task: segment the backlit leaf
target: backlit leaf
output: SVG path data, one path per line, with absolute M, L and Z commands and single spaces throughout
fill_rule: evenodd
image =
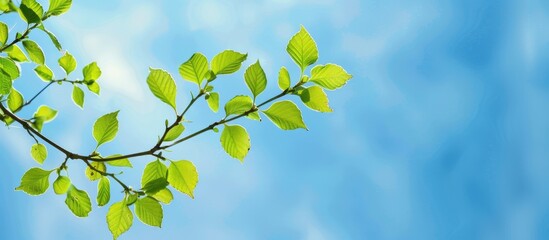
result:
M 163 216 L 163 212 L 161 204 L 155 199 L 151 197 L 143 197 L 145 198 L 138 199 L 135 204 L 135 212 L 138 218 L 144 223 L 148 225 L 153 226 L 161 227 Z
M 72 99 L 74 103 L 78 106 L 83 109 L 84 105 L 84 99 L 85 95 L 82 89 L 75 85 L 73 87 L 72 95 Z
M 291 86 L 290 77 L 288 70 L 284 67 L 282 67 L 279 72 L 278 83 L 278 85 L 281 90 L 285 90 L 289 88 Z
M 46 146 L 42 144 L 38 143 L 35 143 L 31 148 L 31 155 L 34 160 L 40 164 L 44 164 L 42 163 L 47 159 L 48 153 Z
M 212 71 L 214 75 L 221 74 L 228 74 L 233 73 L 239 70 L 243 61 L 245 61 L 247 57 L 247 54 L 238 53 L 232 50 L 226 50 L 213 57 L 211 65 Z
M 352 75 L 348 74 L 341 66 L 334 64 L 328 64 L 324 65 L 319 65 L 314 67 L 311 71 L 311 77 L 309 81 L 313 82 L 324 88 L 331 90 L 334 90 L 341 87 L 346 84 L 348 80 L 352 78 Z
M 38 168 L 31 168 L 24 174 L 21 180 L 20 186 L 15 189 L 17 190 L 21 190 L 25 192 L 30 195 L 40 195 L 44 193 L 48 189 L 49 185 L 49 176 L 53 170 L 48 171 Z
M 61 194 L 65 194 L 68 190 L 71 185 L 71 182 L 69 178 L 65 176 L 58 176 L 58 178 L 54 181 L 53 186 L 54 192 L 59 195 Z
M 305 124 L 302 118 L 301 112 L 297 106 L 293 102 L 287 100 L 283 101 L 277 102 L 263 112 L 276 126 L 284 130 L 291 130 L 299 128 L 307 129 Z
M 22 42 L 23 46 L 27 52 L 31 61 L 32 61 L 40 65 L 44 65 L 45 61 L 45 57 L 43 52 L 39 45 L 33 41 L 31 40 L 23 40 Z
M 176 111 L 176 98 L 177 88 L 175 82 L 169 73 L 163 70 L 159 69 L 152 69 L 151 67 L 149 75 L 147 78 L 147 83 L 152 93 L 158 98 L 169 105 Z
M 98 183 L 97 192 L 98 192 L 97 195 L 96 199 L 98 206 L 103 206 L 107 204 L 109 202 L 110 198 L 110 182 L 108 178 L 108 177 L 103 176 Z
M 194 198 L 193 192 L 197 184 L 198 180 L 198 174 L 194 165 L 190 161 L 183 160 L 179 161 L 172 161 L 168 169 L 168 180 L 169 184 L 179 191 L 188 195 L 192 198 Z
M 328 98 L 326 94 L 322 88 L 318 86 L 312 86 L 308 88 L 306 88 L 298 92 L 298 94 L 303 103 L 308 107 L 314 110 L 321 112 L 330 112 L 334 111 L 330 108 Z
M 223 148 L 230 156 L 239 159 L 242 163 L 250 148 L 251 144 L 249 136 L 245 128 L 239 125 L 226 125 L 222 132 L 220 140 L 221 144 Z
M 76 59 L 68 52 L 64 52 L 66 53 L 58 60 L 59 65 L 63 68 L 67 75 L 68 75 L 73 71 L 74 71 L 77 65 Z
M 188 81 L 195 83 L 200 86 L 205 77 L 208 70 L 208 61 L 206 57 L 200 53 L 195 53 L 184 63 L 179 67 L 179 72 L 182 78 Z
M 116 137 L 118 130 L 118 125 L 119 125 L 117 117 L 119 111 L 114 111 L 116 112 L 109 113 L 97 119 L 93 127 L 93 136 L 96 141 L 98 146 L 111 141 Z
M 114 203 L 111 207 L 110 207 L 106 216 L 108 227 L 113 236 L 114 239 L 116 239 L 123 233 L 129 230 L 132 225 L 133 221 L 133 215 L 131 211 L 127 205 L 125 201 Z
M 299 32 L 292 37 L 287 46 L 287 51 L 296 64 L 300 67 L 301 71 L 303 72 L 307 66 L 314 64 L 318 58 L 318 50 L 315 42 L 306 29 L 302 26 Z
M 73 214 L 79 217 L 87 217 L 92 208 L 91 205 L 91 201 L 87 192 L 86 191 L 77 189 L 74 185 L 71 185 L 68 190 L 65 202 L 66 204 Z

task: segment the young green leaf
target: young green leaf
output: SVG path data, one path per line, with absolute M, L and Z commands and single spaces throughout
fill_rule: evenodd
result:
M 276 102 L 268 109 L 263 112 L 275 125 L 281 129 L 286 130 L 291 130 L 299 128 L 307 129 L 307 128 L 302 118 L 301 112 L 297 106 L 291 101 L 286 100 L 284 101 Z
M 253 107 L 253 103 L 252 99 L 248 96 L 245 96 L 241 95 L 233 98 L 226 103 L 225 108 L 226 116 L 233 115 L 231 114 L 238 115 L 239 115 L 248 111 Z
M 75 85 L 73 87 L 72 95 L 72 99 L 74 103 L 82 109 L 83 109 L 84 105 L 84 99 L 85 95 L 82 89 Z
M 221 74 L 228 74 L 233 73 L 239 70 L 243 61 L 245 61 L 248 55 L 240 53 L 230 50 L 226 50 L 213 57 L 211 65 L 212 71 L 214 75 Z
M 71 185 L 68 190 L 65 202 L 66 204 L 73 214 L 79 217 L 87 217 L 92 208 L 91 207 L 91 201 L 87 192 L 86 191 L 77 189 L 74 185 Z
M 44 81 L 47 82 L 51 82 L 49 81 L 53 80 L 54 75 L 51 69 L 50 69 L 45 65 L 38 65 L 34 70 L 38 77 Z
M 24 103 L 24 99 L 20 92 L 19 93 L 16 89 L 12 88 L 7 100 L 8 107 L 10 110 L 11 111 L 15 113 L 17 111 L 22 107 Z
M 207 103 L 209 107 L 213 112 L 217 112 L 219 109 L 219 94 L 216 92 L 210 92 L 208 97 L 206 99 Z
M 62 14 L 66 12 L 70 9 L 72 2 L 72 0 L 50 0 L 50 3 L 49 8 L 47 12 L 47 15 L 52 15 L 57 16 Z
M 20 70 L 13 60 L 7 58 L 1 57 L 0 58 L 0 68 L 1 72 L 3 72 L 8 76 L 10 80 L 14 80 L 18 78 L 20 75 Z
M 148 195 L 153 195 L 159 191 L 167 187 L 169 183 L 167 182 L 166 178 L 157 178 L 157 179 L 147 182 L 141 189 Z
M 56 48 L 60 51 L 62 50 L 62 47 L 56 36 L 51 32 L 47 30 L 44 26 L 45 25 L 39 25 L 37 28 L 41 30 L 47 34 L 52 42 Z
M 117 117 L 119 111 L 114 111 L 116 112 L 109 113 L 97 119 L 93 127 L 93 136 L 96 141 L 98 146 L 111 141 L 116 137 L 118 130 L 118 125 L 119 125 Z
M 173 195 L 171 191 L 167 188 L 164 188 L 159 191 L 152 196 L 153 197 L 159 201 L 165 204 L 170 204 L 173 199 Z
M 110 198 L 110 182 L 108 178 L 103 176 L 98 183 L 97 191 L 98 191 L 96 199 L 98 206 L 103 206 L 107 204 L 109 202 Z
M 84 67 L 82 70 L 84 80 L 89 81 L 93 80 L 95 81 L 99 79 L 102 73 L 96 62 L 92 62 Z
M 178 124 L 180 125 L 177 125 L 171 129 L 169 130 L 164 139 L 164 141 L 172 141 L 178 138 L 183 132 L 185 128 L 182 124 Z
M 148 225 L 153 226 L 161 227 L 163 216 L 163 212 L 161 204 L 155 199 L 151 197 L 143 197 L 145 198 L 138 199 L 135 204 L 135 212 L 138 218 L 144 223 Z
M 109 161 L 106 161 L 107 164 L 112 166 L 121 167 L 128 167 L 132 168 L 133 167 L 129 159 L 125 158 L 121 159 Z M 114 154 L 116 155 L 112 155 L 105 158 L 108 158 L 123 156 L 120 154 Z
M 23 40 L 22 42 L 23 46 L 29 55 L 29 58 L 34 62 L 40 65 L 44 65 L 45 61 L 45 57 L 43 52 L 39 45 L 35 42 L 31 40 Z
M 267 79 L 263 69 L 262 68 L 260 64 L 259 59 L 258 61 L 247 68 L 244 75 L 246 84 L 251 91 L 254 96 L 254 100 L 260 93 L 262 93 L 266 87 L 267 83 Z
M 0 23 L 0 46 L 4 46 L 8 38 L 8 32 L 9 34 L 8 27 L 5 23 L 1 22 Z
M 93 83 L 87 84 L 88 90 L 96 94 L 96 95 L 100 95 L 100 85 L 95 81 L 91 82 Z
M 305 28 L 302 25 L 300 31 L 292 37 L 287 46 L 287 51 L 296 64 L 299 66 L 302 72 L 309 66 L 313 64 L 317 61 L 318 57 L 318 50 L 315 42 Z
M 158 160 L 156 160 L 147 164 L 142 175 L 141 186 L 145 186 L 148 183 L 155 180 L 160 178 L 165 179 L 167 179 L 167 175 L 168 171 L 167 167 L 163 163 Z
M 19 62 L 23 62 L 28 61 L 27 57 L 26 56 L 23 52 L 18 46 L 14 44 L 4 51 L 8 53 L 8 57 L 13 60 Z
M 188 81 L 195 83 L 200 86 L 205 77 L 208 70 L 208 61 L 206 57 L 200 53 L 194 53 L 185 63 L 181 64 L 179 68 L 179 72 L 182 78 Z
M 24 174 L 21 180 L 20 186 L 14 190 L 21 190 L 25 192 L 30 195 L 40 195 L 44 193 L 48 189 L 49 185 L 49 177 L 52 171 L 52 170 L 48 171 L 38 168 L 31 168 Z
M 58 60 L 59 65 L 61 66 L 68 76 L 72 71 L 74 71 L 77 65 L 76 59 L 68 52 L 64 52 L 66 53 L 61 57 Z
M 152 93 L 158 98 L 169 105 L 176 111 L 176 99 L 177 87 L 174 80 L 169 73 L 163 70 L 159 69 L 154 69 L 150 68 L 150 72 L 147 78 L 147 83 Z
M 35 144 L 31 146 L 31 155 L 34 160 L 40 164 L 44 164 L 42 163 L 47 159 L 48 153 L 46 146 L 42 144 L 38 143 Z
M 288 70 L 284 67 L 281 67 L 280 72 L 279 70 L 278 85 L 281 90 L 285 90 L 289 88 L 290 88 L 291 84 L 290 77 Z
M 137 200 L 139 198 L 138 194 L 126 194 L 125 198 L 124 202 L 125 201 L 127 206 L 133 205 Z
M 225 127 L 221 134 L 220 141 L 223 148 L 230 156 L 240 160 L 242 163 L 246 155 L 247 155 L 251 145 L 250 139 L 248 134 L 245 128 L 239 125 L 225 125 Z
M 51 108 L 45 105 L 41 105 L 34 114 L 34 118 L 36 119 L 40 119 L 43 123 L 46 123 L 52 121 L 57 115 L 58 111 Z
M 88 166 L 85 171 L 85 174 L 87 178 L 91 181 L 95 181 L 100 179 L 103 177 L 102 173 L 106 172 L 106 165 L 102 162 L 92 162 L 89 164 L 93 167 Z
M 331 90 L 334 90 L 341 87 L 346 84 L 348 80 L 352 78 L 352 75 L 348 74 L 341 66 L 334 64 L 328 64 L 324 65 L 318 65 L 314 67 L 311 71 L 311 77 L 309 81 L 313 82 L 324 88 Z
M 194 198 L 193 191 L 197 184 L 198 180 L 198 174 L 194 165 L 190 161 L 183 160 L 179 161 L 172 161 L 168 169 L 168 180 L 169 184 L 179 191 L 190 196 L 192 198 Z
M 132 225 L 133 221 L 133 215 L 126 202 L 122 201 L 113 204 L 109 209 L 106 218 L 107 223 L 108 227 L 112 234 L 114 239 L 116 239 L 123 233 L 129 230 Z
M 58 178 L 54 181 L 53 186 L 54 192 L 59 195 L 61 194 L 65 194 L 68 190 L 71 185 L 71 182 L 69 178 L 65 176 L 58 176 Z
M 35 0 L 22 0 L 20 6 L 19 6 L 21 18 L 28 23 L 37 23 L 41 22 L 41 19 L 43 15 L 43 9 L 41 5 Z
M 303 103 L 308 107 L 316 111 L 323 112 L 330 112 L 334 111 L 330 108 L 328 98 L 326 94 L 322 88 L 318 86 L 312 86 L 299 91 L 298 90 L 298 94 Z
M 9 94 L 12 88 L 12 81 L 9 76 L 4 71 L 0 71 L 0 95 L 5 95 Z

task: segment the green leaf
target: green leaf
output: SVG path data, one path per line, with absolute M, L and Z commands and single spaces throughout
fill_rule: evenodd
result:
M 252 99 L 248 96 L 246 96 L 240 95 L 233 98 L 226 103 L 225 108 L 226 116 L 233 115 L 231 114 L 238 115 L 242 114 L 249 110 L 253 108 L 253 103 Z
M 84 95 L 85 95 L 82 89 L 81 90 L 78 86 L 74 85 L 72 93 L 72 99 L 74 103 L 82 109 L 83 109 L 84 105 Z
M 114 111 L 116 112 L 109 113 L 97 119 L 93 127 L 93 136 L 96 141 L 98 146 L 111 141 L 116 137 L 118 130 L 118 125 L 119 125 L 117 117 L 119 111 Z
M 170 204 L 173 199 L 173 195 L 171 191 L 167 188 L 165 188 L 155 193 L 152 197 L 165 204 Z
M 129 230 L 132 225 L 133 221 L 133 215 L 131 211 L 127 205 L 125 201 L 114 203 L 111 207 L 110 207 L 106 216 L 108 227 L 113 236 L 114 239 L 116 239 L 123 233 Z
M 5 23 L 1 22 L 0 23 L 0 46 L 4 46 L 7 41 L 9 32 L 8 27 Z
M 84 80 L 89 81 L 94 80 L 98 80 L 102 73 L 96 62 L 93 62 L 87 65 L 82 69 Z
M 219 94 L 216 92 L 211 92 L 206 99 L 209 107 L 213 112 L 217 112 L 219 109 Z
M 90 84 L 87 84 L 87 86 L 89 90 L 90 91 L 96 94 L 96 95 L 100 95 L 100 88 L 99 84 L 95 81 Z
M 250 139 L 248 134 L 245 128 L 239 125 L 226 125 L 222 132 L 220 140 L 221 140 L 221 144 L 224 150 L 232 157 L 238 159 L 243 162 L 246 155 L 247 155 L 251 145 Z
M 125 199 L 126 205 L 129 206 L 135 203 L 137 200 L 139 196 L 136 194 L 126 194 Z
M 161 204 L 155 199 L 150 197 L 146 197 L 137 200 L 135 204 L 135 212 L 138 218 L 144 223 L 148 225 L 153 226 L 161 227 L 163 216 L 163 212 Z
M 3 71 L 0 71 L 0 95 L 5 95 L 9 94 L 12 88 L 12 80 L 11 80 L 9 75 Z
M 52 42 L 56 48 L 60 51 L 62 50 L 62 47 L 56 36 L 51 32 L 46 29 L 43 25 L 40 25 L 37 27 L 47 34 Z
M 208 61 L 206 57 L 200 53 L 194 53 L 185 63 L 181 64 L 179 68 L 179 72 L 182 78 L 188 81 L 195 83 L 200 86 L 205 77 L 208 70 Z
M 290 88 L 291 84 L 290 77 L 288 70 L 284 67 L 282 67 L 279 72 L 278 83 L 278 85 L 281 90 L 285 90 L 289 88 Z
M 97 170 L 92 169 L 89 165 L 86 169 L 85 172 L 86 177 L 91 181 L 95 181 L 100 179 L 104 176 L 100 173 L 102 173 L 106 172 L 106 165 L 102 162 L 91 162 L 90 165 Z
M 48 189 L 49 185 L 49 176 L 53 170 L 48 171 L 38 168 L 31 168 L 24 174 L 21 180 L 20 186 L 14 190 L 21 190 L 25 192 L 30 195 L 40 195 L 44 193 Z
M 177 87 L 174 80 L 169 73 L 163 70 L 159 69 L 154 69 L 150 68 L 150 72 L 147 78 L 147 83 L 152 93 L 158 98 L 169 105 L 176 111 L 176 99 Z
M 22 42 L 23 46 L 29 55 L 29 58 L 34 62 L 40 65 L 44 65 L 45 63 L 45 58 L 44 54 L 42 50 L 38 44 L 31 40 L 23 40 Z
M 86 191 L 77 189 L 74 185 L 71 185 L 68 190 L 65 202 L 66 204 L 73 214 L 79 217 L 87 217 L 92 208 L 91 207 L 91 201 L 87 192 Z
M 36 119 L 40 119 L 42 122 L 46 123 L 52 121 L 57 115 L 58 111 L 51 108 L 45 105 L 41 105 L 38 109 L 34 114 L 34 118 Z
M 178 138 L 183 132 L 185 128 L 182 124 L 178 124 L 180 125 L 177 125 L 171 129 L 169 130 L 164 139 L 164 141 L 172 141 Z
M 322 88 L 318 86 L 312 86 L 297 92 L 300 98 L 305 105 L 311 109 L 321 112 L 330 112 L 334 111 L 330 108 L 328 98 L 326 94 Z
M 4 51 L 8 53 L 8 57 L 14 60 L 19 62 L 23 62 L 28 61 L 27 57 L 26 56 L 23 52 L 18 46 L 14 44 Z
M 254 96 L 254 99 L 261 93 L 265 90 L 267 83 L 267 79 L 263 69 L 262 68 L 260 64 L 259 60 L 253 64 L 248 67 L 244 75 L 246 84 L 251 91 Z
M 129 159 L 125 158 L 122 159 L 109 161 L 106 161 L 107 164 L 112 166 L 121 167 L 128 167 L 132 168 L 133 167 Z M 120 154 L 114 154 L 116 155 L 112 155 L 105 158 L 108 158 L 123 156 Z
M 42 163 L 47 159 L 48 153 L 46 146 L 42 144 L 38 143 L 35 144 L 31 146 L 31 155 L 34 160 L 40 164 L 44 164 Z
M 246 60 L 247 54 L 240 53 L 230 50 L 226 50 L 213 57 L 211 65 L 212 71 L 214 75 L 221 74 L 229 74 L 238 71 L 241 66 L 242 62 Z
M 302 25 L 300 31 L 292 37 L 288 44 L 286 49 L 289 54 L 294 61 L 300 68 L 303 73 L 305 68 L 313 64 L 317 61 L 318 57 L 318 50 L 315 42 L 305 28 Z
M 284 101 L 276 102 L 268 109 L 263 112 L 275 125 L 281 129 L 286 130 L 291 130 L 299 128 L 307 129 L 307 128 L 302 118 L 301 112 L 297 106 L 291 101 L 286 100 Z
M 58 176 L 58 178 L 54 181 L 53 186 L 53 187 L 55 194 L 59 195 L 64 194 L 66 193 L 71 185 L 71 181 L 68 177 L 64 176 Z
M 7 58 L 1 57 L 0 58 L 0 70 L 9 76 L 10 81 L 11 80 L 14 80 L 18 78 L 20 75 L 20 70 L 16 63 L 12 60 Z
M 73 71 L 74 71 L 77 65 L 76 59 L 68 52 L 64 52 L 66 53 L 58 60 L 59 65 L 63 68 L 67 75 L 68 75 Z
M 70 9 L 72 2 L 72 0 L 50 0 L 50 3 L 49 8 L 47 12 L 47 15 L 53 15 L 57 16 L 62 14 L 66 12 Z
M 334 64 L 328 64 L 324 65 L 318 65 L 314 67 L 311 71 L 311 77 L 309 81 L 313 82 L 324 88 L 331 90 L 334 90 L 341 87 L 346 84 L 348 80 L 352 78 L 352 75 L 348 74 L 341 66 Z
M 14 113 L 20 110 L 24 103 L 24 101 L 23 97 L 20 92 L 19 93 L 16 89 L 12 88 L 7 100 L 8 107 L 10 110 L 10 111 Z
M 44 81 L 47 82 L 51 82 L 49 81 L 53 80 L 54 75 L 51 69 L 50 69 L 45 65 L 38 65 L 34 70 L 38 77 Z
M 21 1 L 20 10 L 20 14 L 23 19 L 24 20 L 28 23 L 37 23 L 41 22 L 41 19 L 43 15 L 43 9 L 41 5 L 35 0 L 23 0 Z
M 158 160 L 151 162 L 147 164 L 142 175 L 141 186 L 145 186 L 148 183 L 155 180 L 160 178 L 167 179 L 167 175 L 168 171 L 167 167 L 161 162 Z
M 172 161 L 168 169 L 168 180 L 169 184 L 179 191 L 190 196 L 192 198 L 194 198 L 193 192 L 196 185 L 198 181 L 198 174 L 194 165 L 190 161 L 183 160 L 179 161 Z
M 167 187 L 169 183 L 168 182 L 165 178 L 157 178 L 157 179 L 147 182 L 142 188 L 143 192 L 144 190 L 147 195 L 153 195 L 159 191 Z
M 98 191 L 96 200 L 98 205 L 99 206 L 103 206 L 107 204 L 109 202 L 110 198 L 110 182 L 108 178 L 106 177 L 101 177 L 100 181 L 98 183 L 97 191 Z

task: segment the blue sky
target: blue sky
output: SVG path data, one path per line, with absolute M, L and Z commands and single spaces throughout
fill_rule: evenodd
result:
M 95 60 L 103 70 L 101 98 L 87 94 L 84 112 L 70 101 L 71 86 L 57 86 L 38 100 L 60 110 L 57 120 L 47 126 L 44 133 L 76 152 L 87 153 L 94 148 L 91 127 L 95 119 L 105 113 L 120 109 L 121 128 L 117 140 L 103 148 L 102 152 L 131 152 L 149 147 L 162 130 L 164 118 L 171 116 L 169 108 L 149 94 L 145 81 L 149 67 L 164 68 L 176 76 L 178 66 L 195 52 L 201 52 L 210 58 L 226 48 L 249 53 L 245 67 L 260 59 L 270 81 L 265 96 L 276 94 L 276 75 L 280 66 L 287 66 L 294 76 L 298 70 L 285 51 L 287 41 L 303 24 L 316 40 L 320 53 L 319 63 L 339 63 L 354 77 L 345 88 L 329 93 L 333 114 L 319 114 L 302 108 L 309 131 L 280 131 L 269 122 L 240 121 L 248 130 L 252 139 L 252 149 L 243 165 L 227 156 L 219 144 L 218 135 L 210 132 L 172 150 L 171 158 L 193 160 L 201 177 L 193 201 L 178 193 L 172 205 L 165 206 L 163 229 L 148 227 L 135 220 L 132 229 L 119 239 L 376 239 L 549 239 L 549 233 L 549 115 L 547 109 L 549 101 L 549 3 L 545 1 L 361 1 L 357 0 L 181 1 L 76 1 L 68 14 L 50 20 L 45 24 L 77 59 L 80 67 Z M 3 172 L 0 178 L 0 218 L 5 239 L 110 239 L 105 220 L 106 208 L 95 208 L 88 218 L 78 220 L 66 208 L 63 198 L 51 192 L 35 198 L 14 190 L 25 170 L 36 165 L 28 154 L 32 141 L 21 128 L 0 128 L 0 148 Z M 223 102 L 247 91 L 240 71 L 215 81 Z M 202 101 L 189 114 L 188 132 L 219 119 Z M 22 79 L 14 84 L 28 96 L 44 84 L 34 76 L 31 65 L 25 63 Z M 82 164 L 73 161 L 70 166 L 72 182 L 94 194 L 96 186 L 84 178 Z M 48 63 L 60 77 L 61 69 L 55 67 L 59 54 L 42 33 L 32 34 L 46 51 Z M 141 171 L 150 158 L 138 158 L 122 178 L 137 187 Z M 186 102 L 195 86 L 178 79 L 180 105 Z M 58 166 L 63 156 L 51 149 L 44 169 Z M 23 27 L 14 14 L 3 19 L 10 26 Z M 21 113 L 32 114 L 33 109 Z

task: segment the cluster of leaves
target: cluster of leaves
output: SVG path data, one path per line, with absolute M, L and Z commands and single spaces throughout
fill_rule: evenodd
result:
M 82 68 L 82 79 L 69 80 L 70 74 L 77 68 L 77 62 L 71 54 L 65 51 L 57 62 L 66 74 L 64 78 L 56 79 L 52 71 L 46 64 L 44 53 L 37 43 L 29 39 L 29 33 L 34 29 L 39 29 L 46 33 L 58 49 L 62 50 L 61 45 L 53 33 L 46 30 L 43 22 L 50 17 L 64 14 L 72 4 L 72 0 L 51 0 L 47 12 L 36 0 L 22 0 L 18 7 L 12 1 L 0 0 L 2 14 L 17 12 L 27 24 L 25 32 L 13 34 L 14 38 L 9 42 L 10 33 L 6 24 L 0 23 L 0 119 L 8 126 L 15 122 L 19 123 L 36 142 L 31 148 L 31 157 L 41 165 L 48 157 L 47 144 L 67 156 L 57 169 L 47 170 L 37 167 L 29 169 L 22 177 L 20 185 L 17 189 L 32 195 L 44 194 L 50 186 L 49 179 L 53 171 L 58 175 L 52 185 L 55 194 L 66 195 L 65 203 L 73 214 L 79 217 L 86 217 L 92 209 L 92 202 L 88 193 L 76 187 L 68 176 L 68 160 L 77 160 L 87 165 L 85 175 L 91 181 L 97 181 L 96 204 L 103 207 L 111 201 L 111 178 L 123 188 L 124 197 L 110 206 L 106 218 L 108 227 L 115 239 L 132 226 L 134 213 L 144 224 L 160 227 L 163 219 L 162 204 L 169 204 L 173 199 L 172 188 L 194 199 L 194 190 L 198 182 L 198 172 L 193 163 L 187 160 L 174 160 L 163 155 L 166 149 L 209 131 L 218 132 L 218 126 L 223 128 L 220 137 L 221 146 L 230 156 L 243 162 L 250 149 L 251 141 L 247 131 L 242 125 L 228 123 L 243 117 L 253 120 L 261 120 L 262 114 L 282 130 L 307 129 L 298 106 L 291 100 L 274 101 L 288 95 L 296 95 L 306 107 L 319 112 L 331 112 L 327 95 L 324 90 L 334 90 L 343 86 L 352 77 L 342 67 L 335 64 L 315 65 L 307 76 L 306 69 L 316 63 L 318 58 L 318 50 L 316 44 L 304 27 L 290 39 L 286 50 L 300 70 L 297 78 L 292 81 L 289 71 L 284 67 L 279 70 L 278 78 L 279 94 L 260 102 L 256 101 L 267 87 L 267 77 L 259 61 L 247 67 L 244 74 L 244 81 L 252 95 L 237 95 L 224 104 L 224 117 L 200 130 L 183 136 L 185 115 L 197 100 L 204 99 L 212 112 L 218 112 L 220 105 L 220 93 L 214 90 L 214 82 L 221 76 L 237 72 L 249 55 L 231 50 L 226 50 L 214 56 L 210 61 L 202 53 L 196 53 L 178 67 L 181 78 L 194 84 L 199 88 L 181 112 L 176 97 L 178 90 L 176 82 L 170 73 L 164 70 L 151 68 L 146 81 L 153 95 L 173 109 L 175 121 L 165 120 L 165 129 L 154 146 L 147 150 L 124 155 L 115 154 L 104 157 L 98 151 L 101 146 L 111 141 L 116 137 L 119 127 L 118 110 L 99 117 L 93 126 L 92 134 L 96 142 L 95 150 L 88 155 L 82 155 L 69 151 L 41 133 L 44 124 L 54 120 L 58 111 L 46 105 L 39 106 L 31 118 L 25 119 L 15 114 L 28 105 L 53 83 L 73 85 L 72 98 L 77 106 L 84 108 L 84 93 L 82 85 L 95 94 L 100 95 L 98 80 L 102 72 L 95 61 Z M 21 76 L 20 63 L 35 63 L 34 73 L 47 85 L 27 102 L 21 93 L 14 88 L 14 82 Z M 139 189 L 133 189 L 119 179 L 119 174 L 109 172 L 107 168 L 132 167 L 131 158 L 150 155 L 154 160 L 145 166 Z M 272 103 L 268 108 L 263 106 Z

